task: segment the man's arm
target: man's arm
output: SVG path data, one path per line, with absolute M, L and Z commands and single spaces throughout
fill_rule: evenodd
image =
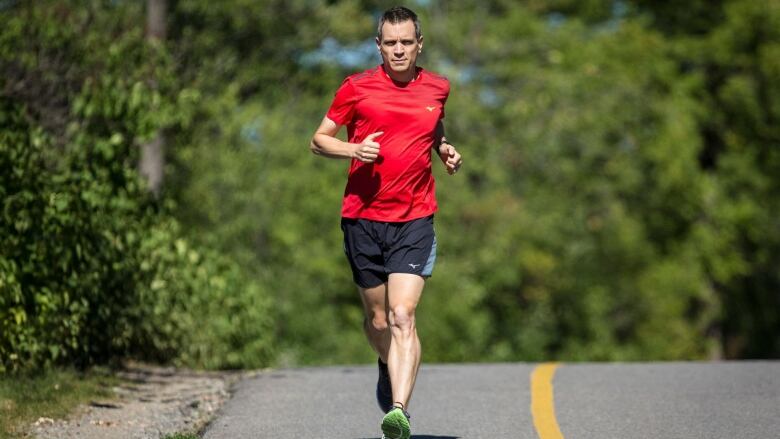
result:
M 369 135 L 359 144 L 344 142 L 335 137 L 342 126 L 325 116 L 315 133 L 310 143 L 310 149 L 315 154 L 330 158 L 339 158 L 356 159 L 365 163 L 371 163 L 375 161 L 379 153 L 380 144 L 373 140 L 383 132 L 376 132 Z
M 436 137 L 439 141 L 438 145 L 434 145 L 435 148 L 440 158 L 446 167 L 449 174 L 452 175 L 458 171 L 462 164 L 462 158 L 460 153 L 458 153 L 455 147 L 447 141 L 442 120 L 439 120 L 436 127 Z

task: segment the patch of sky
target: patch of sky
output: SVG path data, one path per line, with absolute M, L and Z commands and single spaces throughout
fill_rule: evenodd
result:
M 632 151 L 637 149 L 636 147 L 636 143 L 633 137 L 634 136 L 626 135 L 624 136 L 623 136 L 618 145 L 619 149 L 626 151 Z
M 6 10 L 11 8 L 17 5 L 18 1 L 16 0 L 0 0 L 0 10 Z
M 559 12 L 554 12 L 547 15 L 546 19 L 548 27 L 552 29 L 556 29 L 560 27 L 566 23 L 567 17 L 563 14 Z
M 260 117 L 256 117 L 251 121 L 243 125 L 240 130 L 240 137 L 245 141 L 255 147 L 261 147 L 263 140 L 262 130 L 263 126 L 263 119 Z
M 474 65 L 459 65 L 452 62 L 451 60 L 445 58 L 437 61 L 434 69 L 436 72 L 445 76 L 452 81 L 462 84 L 466 84 L 479 79 L 480 72 L 478 67 Z
M 629 12 L 629 8 L 624 0 L 615 0 L 612 5 L 612 19 L 622 19 L 626 17 Z
M 468 83 L 478 79 L 480 72 L 478 67 L 473 65 L 467 65 L 459 68 L 459 80 L 464 83 Z
M 609 18 L 606 20 L 593 26 L 593 30 L 597 32 L 613 32 L 617 30 L 624 19 L 626 18 L 630 11 L 629 7 L 625 0 L 614 0 L 611 4 L 611 12 Z M 568 18 L 565 14 L 558 12 L 552 12 L 546 16 L 546 23 L 548 27 L 553 30 L 557 29 L 566 24 Z
M 502 99 L 498 95 L 493 88 L 489 86 L 485 86 L 479 91 L 478 96 L 479 101 L 485 106 L 491 108 L 498 108 L 502 103 Z
M 620 27 L 621 24 L 630 12 L 629 7 L 624 0 L 614 0 L 612 3 L 611 14 L 610 18 L 603 23 L 597 26 L 596 30 L 599 32 L 609 33 L 617 31 Z
M 344 45 L 332 37 L 327 37 L 321 42 L 320 47 L 315 50 L 302 54 L 299 58 L 298 62 L 304 67 L 311 67 L 319 65 L 338 65 L 345 68 L 367 68 L 381 61 L 373 38 L 364 41 L 359 43 Z

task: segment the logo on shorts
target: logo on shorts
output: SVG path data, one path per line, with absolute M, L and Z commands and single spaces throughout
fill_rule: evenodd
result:
M 417 269 L 421 264 L 415 264 L 409 263 L 408 265 L 413 269 Z

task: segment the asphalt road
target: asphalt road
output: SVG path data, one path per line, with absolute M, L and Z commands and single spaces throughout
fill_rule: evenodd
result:
M 751 439 L 780 439 L 780 362 L 677 363 L 602 363 L 562 364 L 555 370 L 553 378 L 554 409 L 548 414 L 560 429 L 561 437 L 568 439 Z M 376 405 L 373 394 L 376 378 L 376 366 L 308 368 L 271 371 L 239 383 L 233 397 L 205 431 L 205 439 L 268 438 L 376 439 L 382 436 L 378 425 L 382 415 Z M 466 365 L 423 365 L 410 409 L 413 439 L 556 439 L 536 431 L 531 410 L 531 375 L 537 364 L 470 364 Z

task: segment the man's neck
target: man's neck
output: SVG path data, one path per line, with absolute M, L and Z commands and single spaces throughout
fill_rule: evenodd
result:
M 393 71 L 384 64 L 383 65 L 383 69 L 386 75 L 394 81 L 403 83 L 407 83 L 411 82 L 415 80 L 417 76 L 417 66 L 412 66 L 411 70 L 401 73 L 397 73 Z

